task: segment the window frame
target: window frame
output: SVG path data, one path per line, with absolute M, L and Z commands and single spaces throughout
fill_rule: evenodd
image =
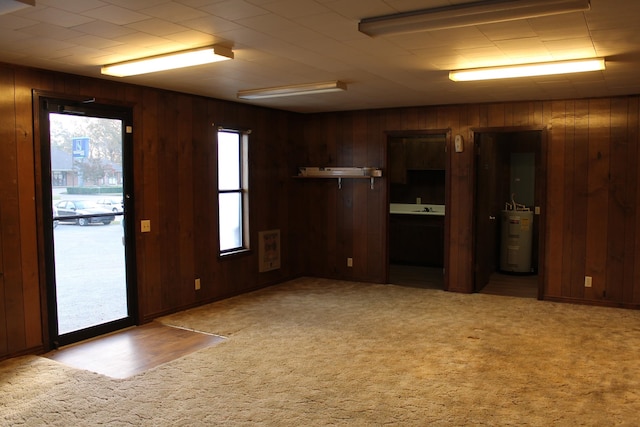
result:
M 215 140 L 216 142 L 216 181 L 217 199 L 218 231 L 218 256 L 222 258 L 237 254 L 248 253 L 251 249 L 250 245 L 249 210 L 249 136 L 251 130 L 232 127 L 218 126 L 216 130 Z M 221 190 L 219 179 L 220 162 L 219 155 L 219 133 L 226 133 L 237 134 L 239 141 L 239 188 Z M 240 215 L 241 219 L 240 230 L 240 246 L 226 249 L 221 249 L 221 211 L 220 194 L 240 194 Z

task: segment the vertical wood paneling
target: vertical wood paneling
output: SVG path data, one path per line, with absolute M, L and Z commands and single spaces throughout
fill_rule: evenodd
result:
M 366 259 L 366 270 L 370 281 L 380 278 L 386 282 L 387 276 L 387 264 L 378 260 L 386 260 L 388 256 L 388 246 L 386 225 L 389 212 L 387 198 L 387 183 L 383 180 L 377 179 L 374 183 L 374 190 L 370 190 L 368 194 L 371 199 L 367 204 L 370 209 L 366 214 L 371 225 L 368 229 L 369 253 Z M 360 118 L 363 122 L 368 151 L 367 156 L 369 165 L 383 168 L 383 175 L 387 176 L 384 167 L 385 152 L 387 143 L 384 127 L 383 114 L 379 111 L 375 111 L 368 114 L 361 113 Z
M 450 137 L 454 138 L 456 134 L 460 133 L 464 139 L 464 151 L 456 154 L 452 148 L 450 152 L 450 168 L 447 178 L 450 206 L 446 206 L 446 215 L 445 220 L 449 225 L 449 238 L 445 245 L 449 252 L 445 254 L 446 281 L 445 286 L 450 291 L 461 290 L 469 291 L 474 288 L 473 278 L 468 276 L 460 267 L 460 259 L 474 258 L 474 253 L 470 250 L 473 245 L 473 218 L 471 223 L 465 223 L 465 219 L 472 215 L 465 211 L 475 205 L 475 180 L 476 172 L 473 166 L 476 154 L 474 138 L 470 128 L 485 126 L 488 118 L 488 110 L 485 105 L 469 105 L 461 108 L 459 118 L 460 122 L 458 128 L 453 128 Z M 467 182 L 466 192 L 464 187 L 459 184 L 466 178 Z M 472 240 L 468 247 L 465 242 L 467 238 Z M 474 268 L 472 260 L 467 268 Z M 451 140 L 448 147 L 451 148 Z
M 532 108 L 531 125 L 540 126 L 545 126 L 551 122 L 551 101 L 537 101 L 532 103 Z
M 34 176 L 33 170 L 25 167 L 18 167 L 18 192 L 20 219 L 20 231 L 22 268 L 23 297 L 25 336 L 25 344 L 27 348 L 33 348 L 42 344 L 42 325 L 40 321 L 41 309 L 39 304 L 31 303 L 39 300 L 40 296 L 38 267 L 37 244 L 36 212 L 36 208 L 33 202 L 36 198 L 33 182 Z M 32 105 L 32 94 L 30 88 L 22 82 L 24 75 L 21 73 L 16 75 L 15 95 L 16 121 L 15 133 L 17 156 L 17 165 L 35 165 L 33 138 Z M 32 76 L 31 72 L 25 74 Z
M 0 296 L 1 300 L 0 309 L 0 354 L 4 355 L 8 354 L 8 338 L 7 331 L 10 323 L 6 316 L 5 299 L 5 292 L 6 286 L 4 278 L 4 258 L 3 253 L 4 249 L 2 232 L 0 235 Z M 2 227 L 2 211 L 0 208 L 0 231 Z
M 328 261 L 328 267 L 331 277 L 340 277 L 340 273 L 338 270 L 338 265 L 342 266 L 342 263 L 338 264 L 338 246 L 343 247 L 348 238 L 346 233 L 353 232 L 345 230 L 344 219 L 345 214 L 344 209 L 349 203 L 350 188 L 343 187 L 346 191 L 339 191 L 336 180 L 331 179 L 326 183 L 330 185 L 329 196 L 326 207 L 328 219 L 328 230 L 324 233 L 326 236 L 326 245 L 324 251 Z M 322 142 L 325 148 L 325 155 L 328 161 L 323 165 L 329 165 L 344 166 L 339 164 L 340 160 L 336 151 L 336 136 L 338 132 L 337 119 L 337 114 L 329 114 L 330 120 L 325 129 Z
M 510 110 L 512 112 L 510 121 L 512 126 L 527 126 L 531 124 L 532 118 L 532 102 L 522 102 L 520 103 L 515 103 Z
M 561 296 L 562 280 L 563 244 L 564 202 L 563 194 L 564 184 L 566 133 L 566 106 L 564 101 L 557 101 L 552 103 L 552 128 L 553 140 L 551 148 L 547 153 L 549 157 L 548 162 L 547 179 L 554 184 L 548 190 L 547 216 L 548 215 L 546 235 L 549 244 L 545 256 L 546 292 L 550 295 Z
M 629 151 L 630 165 L 633 166 L 629 172 L 629 177 L 630 185 L 629 192 L 630 200 L 634 201 L 634 210 L 628 219 L 630 226 L 634 231 L 633 235 L 627 236 L 627 242 L 625 254 L 629 261 L 626 265 L 625 278 L 625 286 L 623 292 L 623 301 L 628 301 L 634 304 L 640 304 L 640 211 L 637 200 L 640 196 L 640 157 L 640 149 L 637 144 L 640 144 L 640 97 L 629 98 L 629 130 L 627 136 L 629 140 L 630 147 Z
M 158 113 L 160 105 L 159 93 L 147 88 L 143 93 L 142 106 L 143 112 L 142 123 L 139 127 L 142 140 L 140 145 L 141 151 L 136 150 L 134 156 L 140 156 L 142 161 L 142 169 L 135 181 L 136 218 L 135 226 L 136 234 L 137 252 L 144 254 L 144 257 L 137 257 L 138 284 L 140 293 L 146 296 L 140 300 L 141 313 L 156 313 L 162 311 L 161 298 L 161 273 L 162 260 L 161 256 L 162 240 L 165 236 L 160 236 L 160 219 L 159 196 L 160 188 L 158 180 L 160 167 L 159 162 L 159 146 L 158 142 L 159 134 L 158 124 L 160 120 Z M 152 225 L 150 233 L 141 234 L 137 232 L 141 219 L 149 219 Z
M 537 154 L 540 159 L 540 163 L 536 168 L 536 203 L 544 204 L 544 211 L 548 202 L 547 192 L 551 184 L 546 173 L 549 162 L 549 153 L 551 152 L 550 123 L 552 123 L 552 101 L 545 102 L 533 102 L 530 109 L 531 119 L 531 124 L 545 129 L 541 135 L 541 141 L 540 148 Z M 542 212 L 533 223 L 537 223 L 537 228 L 533 231 L 540 237 L 537 250 L 534 256 L 537 260 L 538 278 L 538 298 L 543 298 L 545 295 L 546 277 L 548 277 L 546 271 L 546 264 L 544 260 L 545 255 L 549 246 L 546 232 L 547 226 L 548 216 L 546 212 Z
M 350 218 L 354 233 L 354 239 L 348 246 L 351 250 L 354 260 L 354 266 L 346 268 L 352 270 L 350 273 L 357 277 L 368 277 L 366 269 L 369 250 L 372 242 L 369 242 L 369 231 L 372 225 L 370 221 L 374 216 L 370 217 L 368 213 L 370 205 L 369 195 L 370 189 L 368 180 L 350 180 L 353 185 L 354 190 L 352 204 L 352 214 Z M 371 166 L 367 163 L 368 159 L 368 142 L 366 138 L 366 122 L 360 114 L 356 113 L 350 113 L 349 116 L 351 128 L 349 135 L 353 142 L 354 149 L 351 164 L 358 166 Z M 366 226 L 356 226 L 362 222 L 366 222 Z M 346 265 L 346 259 L 342 258 L 343 265 Z
M 633 264 L 628 267 L 629 272 L 627 277 L 632 278 L 631 282 L 631 286 L 625 286 L 624 295 L 625 297 L 623 301 L 628 301 L 636 304 L 640 304 L 640 208 L 637 206 L 640 205 L 640 147 L 638 146 L 640 143 L 640 97 L 635 97 L 630 100 L 629 123 L 629 141 L 632 148 L 630 151 L 630 157 L 635 160 L 635 176 L 632 172 L 633 188 L 629 193 L 634 194 L 635 206 L 634 218 L 629 219 L 634 224 L 635 236 L 628 238 L 629 257 L 633 259 Z
M 354 268 L 346 268 L 346 257 L 352 257 L 358 259 L 359 255 L 356 248 L 359 237 L 359 231 L 364 230 L 360 227 L 355 227 L 354 220 L 357 209 L 357 200 L 361 189 L 354 180 L 343 180 L 341 189 L 337 194 L 339 202 L 337 220 L 337 231 L 336 240 L 337 244 L 334 251 L 334 259 L 336 275 L 349 278 L 355 275 Z M 358 165 L 361 160 L 364 141 L 362 139 L 356 140 L 353 136 L 355 129 L 353 123 L 353 113 L 346 113 L 339 116 L 336 126 L 335 132 L 337 144 L 337 166 L 345 166 Z
M 474 237 L 471 231 L 474 227 L 473 212 L 475 193 L 475 171 L 473 165 L 475 153 L 474 141 L 469 140 L 465 142 L 465 150 L 461 153 L 452 153 L 451 186 L 452 190 L 451 205 L 446 207 L 451 223 L 451 230 L 449 248 L 455 251 L 455 256 L 449 256 L 450 263 L 448 267 L 449 275 L 449 282 L 446 287 L 451 291 L 471 292 L 474 285 L 473 271 L 474 265 L 474 254 L 471 249 L 474 243 Z M 469 129 L 464 127 L 466 123 L 461 123 L 462 118 L 466 119 L 466 109 L 462 107 L 439 107 L 438 112 L 437 129 L 451 128 L 451 137 L 460 133 L 465 139 Z
M 178 182 L 182 183 L 177 190 L 177 209 L 176 216 L 172 221 L 178 220 L 176 225 L 174 221 L 174 227 L 178 229 L 178 247 L 179 271 L 180 275 L 179 279 L 181 294 L 180 303 L 183 307 L 193 301 L 195 289 L 195 253 L 194 249 L 195 235 L 193 216 L 193 210 L 179 208 L 183 206 L 198 206 L 194 198 L 194 186 L 182 184 L 195 182 L 196 170 L 193 163 L 194 137 L 192 120 L 193 116 L 193 98 L 186 96 L 180 96 L 177 102 L 176 126 L 178 130 L 177 141 L 178 146 L 177 165 Z
M 7 296 L 10 293 L 8 289 L 10 274 L 7 274 L 9 260 L 5 259 L 5 253 L 10 250 L 13 243 L 4 235 L 9 226 L 4 224 L 4 216 L 10 215 L 9 206 L 12 171 L 16 167 L 10 163 L 10 152 L 14 146 L 13 137 L 10 133 L 13 127 L 11 122 L 15 117 L 14 105 L 10 104 L 9 99 L 2 99 L 0 105 L 0 226 L 0 342 L 0 354 L 9 354 L 9 334 L 8 329 L 13 326 L 11 320 L 7 315 L 8 309 L 7 304 L 9 300 Z M 13 98 L 14 86 L 12 73 L 0 68 L 0 94 Z
M 518 117 L 524 117 L 522 116 L 516 116 L 514 111 L 516 107 L 522 103 L 515 103 L 508 106 L 509 107 L 505 106 L 504 113 L 504 121 L 503 126 L 511 127 L 514 126 L 514 122 L 520 118 Z M 528 112 L 524 114 L 525 118 L 528 118 Z
M 618 301 L 623 297 L 625 279 L 624 275 L 627 258 L 625 251 L 627 239 L 627 233 L 633 235 L 633 229 L 628 228 L 627 217 L 634 217 L 635 204 L 627 200 L 630 174 L 635 169 L 629 161 L 628 118 L 628 99 L 624 98 L 611 100 L 610 152 L 609 173 L 608 182 L 609 186 L 608 221 L 607 228 L 608 232 L 606 250 L 607 264 L 605 278 L 605 284 L 606 299 Z
M 571 292 L 568 296 L 574 298 L 582 298 L 584 293 L 584 286 L 585 264 L 587 237 L 587 211 L 588 189 L 587 173 L 589 164 L 588 130 L 589 120 L 589 108 L 588 101 L 582 100 L 575 102 L 574 153 L 574 159 L 572 172 L 574 183 L 572 196 L 567 201 L 571 206 L 573 229 L 570 241 L 572 245 L 571 254 Z
M 2 166 L 0 172 L 0 215 L 3 250 L 2 269 L 4 282 L 2 303 L 4 319 L 4 341 L 2 347 L 9 353 L 17 351 L 26 347 L 26 336 L 24 294 L 24 285 L 22 267 L 22 253 L 23 247 L 19 206 L 20 202 L 18 190 L 19 175 L 17 134 L 16 129 L 17 125 L 15 104 L 7 101 L 15 99 L 16 94 L 13 73 L 0 68 L 0 92 L 4 98 L 0 104 L 0 161 Z M 23 243 L 28 245 L 29 241 Z
M 586 274 L 593 277 L 593 288 L 585 288 L 585 295 L 594 299 L 604 298 L 607 265 L 608 215 L 609 198 L 610 128 L 610 100 L 605 100 L 593 100 L 589 102 L 588 156 L 589 160 L 588 166 L 587 211 L 587 237 L 586 260 Z
M 24 305 L 24 283 L 21 269 L 23 248 L 19 210 L 19 195 L 17 186 L 19 182 L 19 172 L 17 140 L 17 125 L 15 104 L 3 102 L 0 107 L 0 157 L 2 164 L 0 175 L 0 218 L 3 227 L 2 232 L 3 253 L 2 268 L 4 281 L 3 298 L 3 308 L 6 321 L 5 335 L 6 339 L 4 343 L 8 352 L 15 351 L 26 346 L 26 331 Z M 11 99 L 15 99 L 16 93 L 12 73 L 7 73 L 0 70 L 0 93 L 8 95 Z M 16 319 L 17 323 L 10 320 Z M 29 245 L 28 241 L 23 244 Z
M 572 279 L 573 247 L 572 240 L 568 237 L 573 235 L 575 228 L 573 208 L 574 210 L 575 178 L 575 103 L 571 101 L 563 103 L 565 107 L 565 116 L 563 126 L 564 130 L 563 134 L 564 140 L 563 154 L 564 159 L 562 167 L 563 171 L 563 185 L 561 188 L 562 193 L 557 196 L 548 195 L 548 199 L 549 203 L 562 203 L 563 207 L 563 227 L 558 231 L 563 244 L 562 246 L 561 285 L 559 291 L 552 294 L 557 296 L 566 295 L 572 295 Z M 549 190 L 555 186 L 555 182 L 549 177 L 550 186 Z M 553 247 L 555 242 L 551 242 L 548 246 L 547 253 Z M 551 255 L 547 255 L 547 259 L 551 259 Z M 555 128 L 554 130 L 554 145 L 555 143 Z M 556 151 L 552 148 L 551 152 Z M 551 216 L 548 221 L 552 220 Z
M 488 104 L 488 120 L 487 127 L 502 127 L 507 126 L 505 119 L 505 103 L 500 103 L 498 104 Z
M 215 296 L 213 283 L 215 283 L 215 272 L 210 268 L 214 254 L 212 252 L 212 242 L 217 242 L 217 223 L 218 223 L 216 190 L 215 186 L 216 178 L 216 170 L 214 166 L 215 138 L 215 127 L 209 111 L 209 106 L 205 99 L 195 99 L 192 111 L 193 146 L 192 151 L 194 169 L 198 172 L 192 183 L 194 203 L 197 209 L 193 209 L 194 233 L 202 238 L 194 238 L 194 254 L 209 254 L 207 257 L 195 256 L 194 263 L 194 276 L 200 278 L 202 283 L 206 284 L 196 294 L 195 298 L 199 301 L 205 301 Z
M 423 124 L 423 118 L 422 109 L 417 107 L 413 107 L 406 109 L 404 116 L 405 118 L 405 123 L 404 127 L 407 129 L 424 129 Z
M 472 292 L 474 288 L 474 255 L 471 249 L 474 244 L 474 236 L 470 231 L 473 227 L 475 220 L 474 214 L 475 178 L 474 168 L 475 158 L 475 151 L 467 144 L 470 149 L 465 149 L 463 153 L 461 165 L 461 170 L 467 173 L 460 175 L 464 179 L 461 185 L 453 181 L 452 185 L 456 185 L 454 191 L 460 191 L 463 198 L 460 205 L 459 217 L 463 220 L 461 228 L 457 232 L 461 233 L 461 241 L 464 249 L 459 254 L 461 263 L 463 263 L 465 275 L 461 277 L 459 282 L 451 285 L 455 287 L 453 289 L 462 292 Z M 460 122 L 464 115 L 451 115 L 452 128 L 459 128 L 466 125 Z
M 178 130 L 179 124 L 175 119 L 179 117 L 178 104 L 179 95 L 169 92 L 162 92 L 159 97 L 157 146 L 158 166 L 156 179 L 158 187 L 158 194 L 157 198 L 158 212 L 157 218 L 154 222 L 157 226 L 158 232 L 157 236 L 172 245 L 160 244 L 160 256 L 162 263 L 158 266 L 161 274 L 161 279 L 158 284 L 161 290 L 161 296 L 159 308 L 161 312 L 167 310 L 174 303 L 174 299 L 179 301 L 181 294 L 180 268 L 179 261 L 179 224 L 176 224 L 176 218 L 179 218 L 178 212 L 181 189 L 180 172 L 184 160 L 178 156 L 179 151 L 177 143 L 179 135 Z

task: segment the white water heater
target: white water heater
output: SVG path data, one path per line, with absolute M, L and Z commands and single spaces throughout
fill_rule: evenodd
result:
M 533 212 L 520 210 L 502 210 L 502 216 L 500 258 L 500 269 L 505 272 L 529 273 L 532 272 L 531 265 L 532 242 Z

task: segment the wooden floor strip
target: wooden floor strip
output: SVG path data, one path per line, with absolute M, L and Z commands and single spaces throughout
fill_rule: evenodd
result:
M 53 351 L 43 356 L 78 369 L 83 369 L 120 379 L 129 377 L 184 356 L 195 351 L 217 344 L 224 341 L 223 337 L 164 325 L 158 322 L 151 323 L 136 327 Z

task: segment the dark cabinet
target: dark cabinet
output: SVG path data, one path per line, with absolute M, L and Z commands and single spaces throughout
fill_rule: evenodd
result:
M 391 263 L 400 264 L 436 267 L 442 267 L 444 263 L 444 216 L 390 214 L 390 242 L 389 247 Z
M 444 170 L 446 160 L 445 145 L 444 141 L 440 142 L 432 141 L 425 141 L 421 139 L 406 139 L 405 144 L 406 168 L 412 170 Z
M 408 176 L 407 171 L 412 170 L 445 170 L 446 159 L 445 144 L 445 136 L 436 137 L 406 138 L 394 138 L 389 140 L 387 156 L 388 160 L 388 175 L 391 183 L 400 184 L 408 184 Z
M 400 139 L 394 139 L 389 141 L 388 150 L 388 175 L 391 183 L 406 184 L 407 180 L 406 153 L 404 140 Z

